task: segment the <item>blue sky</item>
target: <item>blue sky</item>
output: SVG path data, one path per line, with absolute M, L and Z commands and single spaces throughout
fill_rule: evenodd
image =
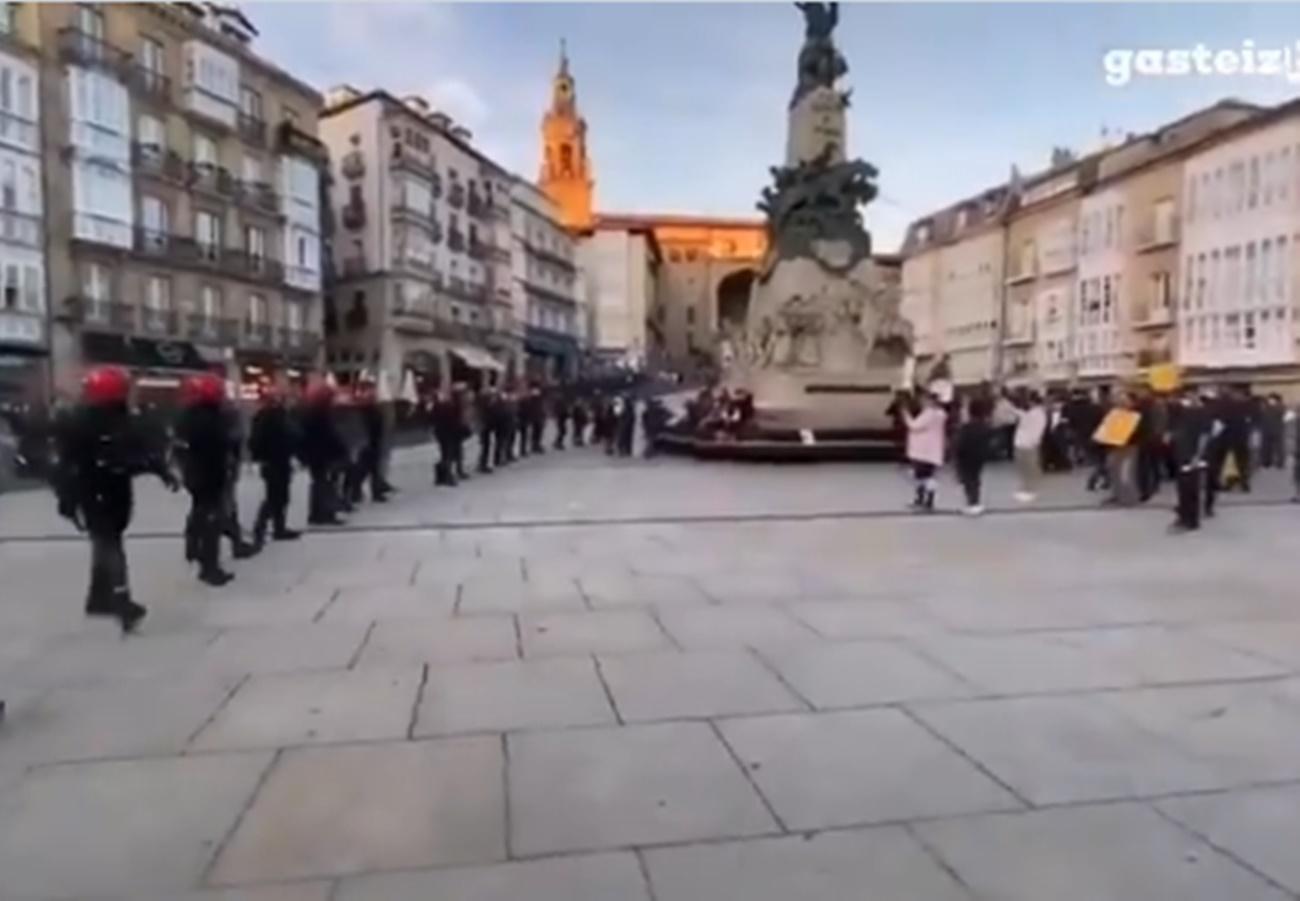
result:
M 539 156 L 539 129 L 562 36 L 567 39 L 596 174 L 598 210 L 610 212 L 688 212 L 747 216 L 784 150 L 786 110 L 803 23 L 791 4 L 306 3 L 243 5 L 261 32 L 260 51 L 319 89 L 341 82 L 423 95 L 474 130 L 479 146 L 513 170 L 535 178 Z M 1123 89 L 1106 84 L 1101 60 L 1108 49 L 1206 45 L 1217 48 L 1291 45 L 1300 39 L 1300 6 L 1284 4 L 845 4 L 836 35 L 851 69 L 844 84 L 854 89 L 849 125 L 850 151 L 879 167 L 881 196 L 867 212 L 879 249 L 895 248 L 908 221 L 1005 178 L 1012 162 L 1029 172 L 1043 167 L 1054 144 L 1084 150 L 1096 145 L 1104 126 L 1115 132 L 1146 130 L 1229 95 L 1272 104 L 1298 95 L 1300 86 L 1280 78 L 1211 76 L 1135 79 Z

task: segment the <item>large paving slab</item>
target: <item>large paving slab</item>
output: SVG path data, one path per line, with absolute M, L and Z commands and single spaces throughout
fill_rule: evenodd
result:
M 680 604 L 703 604 L 708 602 L 708 597 L 694 580 L 682 576 L 637 574 L 629 571 L 624 573 L 579 573 L 577 578 L 581 591 L 593 608 L 640 606 L 670 606 Z
M 399 665 L 429 663 L 434 664 L 512 660 L 518 658 L 518 637 L 513 616 L 483 616 L 437 619 L 411 619 L 381 620 L 375 623 L 357 663 L 358 667 Z
M 1021 698 L 979 702 L 915 705 L 916 715 L 1033 804 L 1122 799 L 1219 787 L 1223 778 L 1209 762 L 1182 751 L 1177 745 L 1138 726 L 1107 706 L 1101 695 Z
M 1300 896 L 1300 857 L 1297 853 L 1297 838 L 1300 834 L 1300 786 L 1290 785 L 1168 799 L 1157 804 L 1159 809 L 1218 847 L 1225 850 Z
M 525 733 L 508 737 L 512 844 L 515 854 L 533 855 L 751 835 L 775 831 L 777 827 L 758 796 L 710 727 L 701 723 L 670 723 L 608 728 Z
M 806 601 L 787 605 L 787 610 L 797 619 L 825 638 L 832 640 L 845 640 L 925 634 L 939 630 L 943 626 L 921 605 L 912 601 L 893 599 Z
M 1287 896 L 1198 839 L 1176 827 L 1145 806 L 1126 804 L 1068 808 L 1028 813 L 975 817 L 921 825 L 916 830 L 978 897 L 1008 901 L 1124 901 L 1172 899 L 1183 901 L 1281 901 Z
M 331 901 L 495 901 L 651 901 L 640 868 L 634 854 L 622 853 L 570 856 L 476 867 L 464 867 L 385 874 L 345 879 Z
M 442 586 L 423 585 L 412 587 L 344 588 L 333 594 L 321 617 L 324 622 L 358 622 L 365 624 L 381 619 L 445 619 L 452 614 L 456 599 L 456 585 Z
M 566 656 L 598 654 L 615 654 L 671 648 L 668 638 L 650 615 L 642 610 L 605 610 L 570 614 L 520 614 L 520 627 L 524 657 Z
M 749 651 L 715 651 L 632 654 L 600 658 L 601 671 L 623 720 L 630 722 L 678 719 L 693 719 L 742 714 L 769 713 L 804 709 L 800 699 L 790 691 Z
M 908 834 L 896 826 L 864 830 L 826 832 L 813 835 L 719 843 L 650 850 L 644 856 L 657 901 L 843 901 L 850 898 L 890 901 L 969 901 L 973 898 Z
M 592 658 L 559 658 L 551 659 L 430 667 L 415 720 L 414 735 L 423 736 L 612 724 L 616 719 Z
M 760 647 L 788 642 L 806 641 L 816 636 L 813 632 L 780 607 L 763 605 L 735 605 L 731 606 L 715 606 L 666 608 L 659 611 L 660 621 L 676 642 L 688 649 L 706 649 Z
M 723 736 L 744 764 L 785 825 L 794 830 L 820 829 L 835 826 L 863 825 L 1019 807 L 1014 796 L 898 710 L 878 709 L 820 714 L 791 714 L 726 720 L 719 725 Z
M 59 765 L 34 769 L 9 793 L 0 797 L 0 892 L 6 897 L 68 897 L 102 895 L 136 898 L 157 892 L 181 893 L 198 885 L 207 864 L 239 815 L 271 761 L 271 754 L 254 753 Z
M 970 684 L 923 657 L 904 644 L 886 641 L 856 641 L 830 644 L 823 642 L 784 645 L 759 652 L 801 696 L 819 709 L 886 704 L 910 700 L 967 697 L 975 691 Z
M 284 751 L 217 862 L 210 879 L 215 886 L 337 876 L 381 870 L 492 862 L 505 859 L 505 803 L 501 741 L 495 738 L 472 738 L 427 742 L 404 742 Z
M 194 748 L 208 750 L 275 747 L 304 744 L 402 738 L 407 734 L 421 681 L 420 669 L 409 667 L 395 668 L 310 672 L 252 677 L 246 682 L 195 739 Z
M 201 668 L 234 675 L 280 673 L 317 669 L 341 669 L 347 667 L 360 650 L 368 628 L 364 624 L 293 624 L 272 627 L 231 629 L 220 634 L 207 648 L 199 664 Z

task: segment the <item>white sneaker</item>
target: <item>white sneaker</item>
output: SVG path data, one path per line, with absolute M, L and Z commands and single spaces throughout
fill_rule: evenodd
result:
M 1014 496 L 1017 501 L 1021 503 L 1030 503 L 1036 500 L 1036 494 L 1025 491 L 1017 491 Z
M 975 517 L 981 516 L 984 512 L 984 507 L 981 505 L 969 505 L 963 511 L 966 516 Z

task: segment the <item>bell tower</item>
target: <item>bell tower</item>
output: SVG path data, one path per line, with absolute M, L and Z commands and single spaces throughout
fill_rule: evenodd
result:
M 586 123 L 578 113 L 574 80 L 571 74 L 565 45 L 562 40 L 559 68 L 554 78 L 551 105 L 542 120 L 543 157 L 538 185 L 557 207 L 563 224 L 571 230 L 584 230 L 593 225 L 593 181 L 586 145 Z

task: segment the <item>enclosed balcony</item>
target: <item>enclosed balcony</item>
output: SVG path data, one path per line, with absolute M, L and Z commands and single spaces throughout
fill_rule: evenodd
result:
M 237 118 L 237 130 L 242 140 L 249 144 L 260 148 L 265 146 L 266 142 L 267 130 L 266 122 L 262 119 L 240 111 Z
M 41 216 L 14 209 L 0 208 L 0 241 L 12 244 L 18 244 L 33 248 L 41 248 L 43 235 Z
M 279 196 L 269 183 L 238 180 L 235 186 L 235 194 L 237 202 L 246 207 L 272 215 L 279 215 Z

